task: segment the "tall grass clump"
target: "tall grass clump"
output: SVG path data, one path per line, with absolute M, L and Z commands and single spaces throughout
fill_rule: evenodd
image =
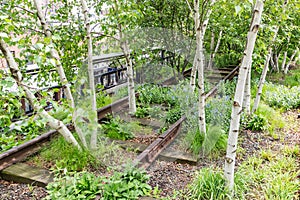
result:
M 204 168 L 197 172 L 196 173 L 193 182 L 189 185 L 187 189 L 184 193 L 184 198 L 182 199 L 191 200 L 214 200 L 229 199 L 229 192 L 227 188 L 226 187 L 226 182 L 222 172 L 220 171 L 214 171 L 213 169 L 209 168 Z

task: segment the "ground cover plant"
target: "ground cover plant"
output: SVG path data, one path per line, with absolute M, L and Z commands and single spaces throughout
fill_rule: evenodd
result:
M 300 106 L 300 86 L 287 87 L 287 86 L 270 83 L 266 83 L 264 86 L 263 91 L 262 98 L 266 103 L 272 107 L 279 108 L 283 110 L 284 111 L 299 108 Z
M 94 174 L 88 172 L 74 173 L 70 173 L 65 171 L 63 175 L 59 174 L 53 183 L 50 183 L 47 187 L 49 195 L 45 199 L 59 200 L 63 199 L 67 200 L 72 199 L 95 199 L 97 194 L 102 200 L 121 199 L 137 199 L 142 196 L 151 196 L 150 191 L 151 193 L 152 187 L 146 183 L 149 177 L 145 172 L 135 168 L 131 167 L 126 167 L 124 171 L 118 172 L 113 173 L 113 175 L 109 177 L 101 176 L 96 177 Z

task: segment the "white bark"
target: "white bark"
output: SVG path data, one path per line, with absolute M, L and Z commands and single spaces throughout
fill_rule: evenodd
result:
M 274 35 L 270 43 L 268 50 L 267 58 L 266 59 L 262 73 L 260 79 L 257 92 L 256 95 L 256 97 L 254 101 L 253 107 L 251 112 L 253 113 L 257 110 L 260 100 L 263 87 L 268 70 L 269 64 L 272 54 L 272 47 L 277 37 L 278 31 L 279 31 L 279 27 L 276 27 Z
M 122 45 L 122 49 L 126 59 L 127 69 L 127 77 L 128 85 L 129 109 L 129 113 L 134 114 L 136 111 L 136 105 L 135 90 L 133 74 L 133 64 L 131 59 L 130 58 L 130 51 L 126 40 Z
M 284 54 L 283 60 L 281 66 L 281 71 L 284 72 L 285 68 L 286 61 L 287 57 L 287 51 L 285 51 Z
M 59 75 L 62 86 L 64 86 L 64 90 L 66 97 L 69 101 L 69 105 L 73 108 L 74 108 L 74 100 L 71 91 L 69 83 L 67 79 L 63 68 L 60 59 L 60 57 L 56 49 L 52 48 L 50 52 L 51 56 L 56 60 L 56 68 Z M 41 8 L 40 1 L 36 0 L 34 0 L 34 3 L 37 10 L 37 15 L 41 23 L 44 33 L 47 37 L 51 39 L 52 38 L 52 34 L 49 28 L 49 24 L 46 21 Z
M 240 124 L 240 118 L 242 111 L 242 107 L 246 78 L 249 67 L 251 62 L 257 34 L 260 24 L 263 7 L 263 3 L 261 0 L 257 0 L 254 7 L 251 25 L 247 37 L 247 44 L 245 48 L 244 54 L 241 65 L 239 71 L 238 79 L 234 98 L 234 102 L 232 108 L 230 128 L 228 138 L 228 142 L 226 154 L 225 163 L 224 174 L 227 181 L 227 185 L 230 190 L 233 191 L 234 183 L 234 171 L 236 155 L 237 147 L 237 143 Z
M 247 115 L 250 115 L 250 111 L 251 95 L 251 68 L 252 62 L 251 60 L 247 74 L 247 76 L 245 86 L 244 98 L 243 105 L 243 109 Z
M 136 104 L 134 80 L 133 71 L 133 63 L 131 58 L 130 57 L 130 50 L 128 45 L 128 41 L 124 37 L 123 32 L 122 28 L 123 29 L 122 25 L 118 20 L 118 30 L 119 34 L 120 46 L 124 55 L 126 60 L 127 70 L 127 76 L 128 88 L 129 112 L 130 114 L 134 114 L 136 111 Z M 119 12 L 118 2 L 119 1 L 115 0 L 114 3 L 115 8 L 114 9 L 116 13 Z
M 215 35 L 214 32 L 211 32 L 211 38 L 210 49 L 210 53 L 209 60 L 207 68 L 210 70 L 212 70 L 212 59 L 214 48 L 215 39 Z
M 87 4 L 85 0 L 81 0 L 82 9 L 84 16 L 85 22 L 85 26 L 87 34 L 86 39 L 87 37 L 88 51 L 88 68 L 89 84 L 91 92 L 91 101 L 93 116 L 93 122 L 90 122 L 93 124 L 91 136 L 90 141 L 91 149 L 96 149 L 97 147 L 97 120 L 97 107 L 96 100 L 95 85 L 94 76 L 93 59 L 92 61 L 93 54 L 92 37 L 90 27 L 90 22 Z
M 210 16 L 212 12 L 212 8 L 210 7 L 208 11 L 207 12 L 206 18 L 203 23 L 201 27 L 200 26 L 200 21 L 199 8 L 200 10 L 199 4 L 199 0 L 194 0 L 194 11 L 193 9 L 194 14 L 193 18 L 194 18 L 196 33 L 197 35 L 197 29 L 200 28 L 200 35 L 202 42 L 202 47 L 206 30 L 210 17 Z M 197 55 L 196 56 L 197 52 L 195 54 L 195 58 L 194 58 L 192 70 L 191 72 L 190 85 L 192 89 L 192 91 L 194 91 L 196 82 L 197 67 L 197 63 L 196 59 Z M 210 0 L 210 5 L 211 7 L 215 2 L 215 0 Z M 204 52 L 202 52 L 202 54 L 203 58 L 200 59 L 204 60 Z M 190 6 L 187 0 L 187 4 Z M 196 52 L 198 47 L 197 45 Z M 204 65 L 204 62 L 203 63 Z
M 219 34 L 216 46 L 213 53 L 211 54 L 210 59 L 208 65 L 208 69 L 212 69 L 213 62 L 216 54 L 219 48 L 223 32 L 222 29 L 219 33 Z
M 292 55 L 289 60 L 289 61 L 286 66 L 284 72 L 286 74 L 287 74 L 290 66 L 293 61 L 294 58 L 299 50 L 298 46 L 294 51 Z
M 38 101 L 34 95 L 22 81 L 23 77 L 15 60 L 12 54 L 9 50 L 8 46 L 4 41 L 3 39 L 0 39 L 0 48 L 5 58 L 6 59 L 11 72 L 12 77 L 14 78 L 18 86 L 22 88 L 25 93 L 26 96 L 33 108 L 37 111 L 40 116 L 47 120 L 47 124 L 52 128 L 58 131 L 67 141 L 71 143 L 79 149 L 81 149 L 80 145 L 78 143 L 72 134 L 64 124 L 60 121 L 54 118 L 45 111 Z

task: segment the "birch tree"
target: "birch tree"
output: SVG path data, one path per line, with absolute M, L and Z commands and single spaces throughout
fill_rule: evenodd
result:
M 284 74 L 287 74 L 290 66 L 293 61 L 294 61 L 295 62 L 297 62 L 297 61 L 299 57 L 298 58 L 297 56 L 295 61 L 294 60 L 294 59 L 297 54 L 299 50 L 299 49 L 297 46 L 296 48 L 293 52 L 293 53 L 290 58 L 288 63 L 286 65 L 284 70 Z
M 269 67 L 270 60 L 272 55 L 272 51 L 273 45 L 271 45 L 275 42 L 279 28 L 279 26 L 277 26 L 275 30 L 274 35 L 271 41 L 268 49 L 268 53 L 266 58 L 264 66 L 260 79 L 258 86 L 258 88 L 254 102 L 253 107 L 251 112 L 253 113 L 257 110 L 260 100 L 263 87 Z
M 214 39 L 211 40 L 212 44 L 211 42 L 211 52 L 209 61 L 207 69 L 208 68 L 210 70 L 212 70 L 213 62 L 214 59 L 216 54 L 218 51 L 220 45 L 223 32 L 222 29 L 219 33 L 219 34 L 216 46 L 215 47 L 214 49 Z
M 191 13 L 193 13 L 195 31 L 196 33 L 196 42 L 197 44 L 195 56 L 193 63 L 192 71 L 191 72 L 190 85 L 193 92 L 195 89 L 196 80 L 197 72 L 198 68 L 197 68 L 200 62 L 196 60 L 198 59 L 196 58 L 203 60 L 203 64 L 201 65 L 204 65 L 204 60 L 203 43 L 205 34 L 209 20 L 210 16 L 212 12 L 212 7 L 215 2 L 215 0 L 203 0 L 202 5 L 202 12 L 200 16 L 200 0 L 194 0 L 194 7 L 192 8 L 188 1 L 188 0 L 187 1 L 187 3 L 190 9 Z M 203 11 L 208 9 L 205 16 L 204 12 Z M 196 52 L 200 49 L 200 55 Z M 201 20 L 205 18 L 204 22 Z M 199 46 L 201 45 L 201 49 Z M 197 36 L 198 33 L 198 38 Z M 201 40 L 201 44 L 200 43 Z
M 56 60 L 56 65 L 57 71 L 59 75 L 60 81 L 63 87 L 64 87 L 64 91 L 66 96 L 69 101 L 69 103 L 70 107 L 74 108 L 74 100 L 71 92 L 70 85 L 66 77 L 65 72 L 62 66 L 60 59 L 60 57 L 56 49 L 54 48 L 52 48 L 50 52 L 51 56 Z M 52 41 L 52 34 L 48 23 L 45 19 L 44 15 L 45 15 L 40 4 L 41 1 L 35 0 L 34 1 L 34 3 L 35 5 L 38 18 L 39 19 L 43 29 L 43 31 L 46 36 L 47 37 L 51 39 L 51 43 Z
M 227 181 L 227 185 L 230 190 L 233 191 L 234 181 L 234 171 L 236 155 L 237 147 L 237 143 L 240 124 L 240 118 L 242 111 L 242 106 L 246 79 L 249 68 L 251 62 L 257 34 L 260 24 L 263 8 L 263 3 L 261 0 L 257 0 L 255 4 L 252 17 L 252 21 L 250 25 L 250 29 L 247 36 L 247 41 L 242 61 L 239 72 L 232 110 L 230 126 L 225 162 L 224 174 Z
M 10 51 L 8 46 L 7 44 L 1 36 L 0 39 L 0 49 L 4 56 L 8 64 L 11 74 L 11 75 L 14 79 L 19 87 L 25 92 L 26 97 L 29 101 L 31 105 L 38 113 L 42 118 L 46 119 L 49 126 L 54 129 L 58 131 L 66 140 L 67 141 L 71 143 L 79 149 L 81 149 L 80 145 L 78 143 L 72 134 L 64 124 L 64 123 L 54 118 L 45 111 L 38 101 L 34 95 L 34 94 L 29 88 L 23 81 L 23 77 L 17 63 L 16 63 L 15 59 Z
M 86 37 L 88 49 L 88 56 L 87 60 L 88 64 L 88 69 L 89 85 L 91 93 L 91 104 L 92 110 L 90 111 L 92 116 L 90 120 L 92 120 L 91 124 L 93 124 L 91 132 L 90 143 L 91 149 L 96 149 L 97 147 L 97 106 L 96 102 L 95 85 L 94 76 L 93 59 L 93 51 L 92 38 L 90 26 L 90 22 L 88 8 L 87 3 L 85 0 L 81 0 L 82 10 L 84 16 L 86 33 Z
M 267 56 L 265 61 L 264 66 L 260 79 L 258 86 L 258 89 L 256 95 L 251 113 L 253 114 L 257 109 L 259 104 L 262 92 L 263 86 L 265 82 L 266 76 L 269 69 L 269 65 L 270 61 L 273 51 L 274 46 L 273 44 L 275 43 L 280 27 L 281 26 L 277 25 L 274 31 L 274 33 L 273 37 L 270 42 L 268 49 L 268 51 Z M 285 13 L 285 9 L 287 5 L 288 1 L 286 0 L 285 0 L 282 7 L 283 7 L 283 13 Z

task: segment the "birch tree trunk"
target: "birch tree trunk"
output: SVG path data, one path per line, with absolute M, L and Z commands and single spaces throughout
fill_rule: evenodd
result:
M 246 82 L 245 85 L 245 89 L 243 105 L 243 109 L 247 115 L 250 115 L 250 111 L 251 95 L 251 68 L 252 62 L 251 60 L 247 74 Z
M 286 61 L 287 57 L 287 51 L 285 51 L 284 54 L 283 60 L 281 66 L 281 71 L 284 72 L 285 68 Z
M 290 59 L 285 68 L 284 73 L 287 74 L 290 66 L 293 61 L 294 58 L 299 50 L 298 46 L 294 51 L 291 57 L 290 58 Z
M 228 141 L 225 162 L 224 174 L 227 181 L 227 185 L 229 189 L 233 192 L 234 184 L 234 171 L 236 155 L 237 147 L 237 143 L 240 124 L 240 116 L 242 111 L 242 107 L 245 85 L 246 78 L 252 58 L 254 48 L 257 34 L 260 24 L 263 7 L 263 3 L 261 0 L 257 0 L 253 12 L 252 21 L 250 27 L 247 37 L 247 41 L 242 61 L 239 72 L 237 84 L 234 98 L 234 102 L 232 108 L 230 128 L 228 137 Z
M 263 87 L 263 86 L 265 82 L 266 77 L 268 70 L 269 64 L 272 54 L 272 48 L 275 41 L 276 40 L 279 29 L 279 26 L 277 26 L 275 30 L 274 36 L 273 37 L 270 43 L 270 45 L 268 49 L 268 53 L 267 56 L 262 73 L 260 79 L 259 83 L 258 88 L 254 102 L 254 103 L 251 113 L 252 111 L 252 114 L 257 110 L 260 100 Z
M 213 62 L 216 54 L 219 48 L 223 32 L 222 29 L 219 33 L 219 34 L 216 46 L 213 53 L 211 54 L 210 59 L 208 65 L 208 69 L 212 69 Z
M 58 131 L 66 140 L 67 141 L 71 143 L 79 149 L 81 150 L 80 146 L 72 134 L 64 124 L 64 123 L 54 118 L 45 111 L 38 101 L 34 95 L 23 82 L 23 77 L 15 60 L 7 45 L 1 37 L 0 40 L 0 48 L 5 58 L 6 59 L 11 72 L 11 76 L 16 80 L 17 85 L 23 89 L 27 98 L 32 106 L 38 113 L 41 117 L 47 120 L 47 124 L 52 128 Z
M 194 11 L 193 9 L 194 17 L 193 15 L 194 19 L 196 32 L 197 35 L 197 29 L 200 28 L 200 35 L 202 42 L 202 47 L 206 30 L 209 20 L 210 16 L 212 12 L 212 8 L 209 8 L 209 10 L 207 12 L 206 18 L 203 23 L 201 27 L 200 23 L 200 19 L 199 10 L 200 9 L 199 4 L 199 0 L 194 0 Z M 197 63 L 196 59 L 197 55 L 196 55 L 197 53 L 196 51 L 193 63 L 192 71 L 191 72 L 190 85 L 193 92 L 195 89 L 196 80 L 197 70 Z M 215 2 L 215 0 L 210 0 L 210 5 L 212 6 Z M 200 59 L 204 60 L 204 52 L 202 52 L 203 58 Z M 188 6 L 189 4 L 187 0 Z M 197 47 L 198 48 L 197 46 L 196 50 L 197 52 Z M 204 66 L 204 61 L 203 64 Z
M 64 88 L 64 90 L 66 97 L 69 101 L 69 103 L 70 107 L 74 108 L 74 100 L 71 91 L 69 83 L 67 79 L 63 68 L 60 59 L 60 57 L 56 49 L 52 48 L 50 52 L 51 56 L 56 60 L 56 68 L 59 75 L 60 81 L 62 85 Z M 50 30 L 49 25 L 46 21 L 40 4 L 40 1 L 36 0 L 34 0 L 34 3 L 37 10 L 37 15 L 41 23 L 43 30 L 43 31 L 46 36 L 47 37 L 51 39 L 51 43 L 52 41 L 52 34 Z
M 91 149 L 96 149 L 97 147 L 97 126 L 96 126 L 98 122 L 97 117 L 97 107 L 96 100 L 95 87 L 94 74 L 93 61 L 92 59 L 93 55 L 93 51 L 92 38 L 90 28 L 90 21 L 89 16 L 87 3 L 85 0 L 81 0 L 82 10 L 84 15 L 86 31 L 87 33 L 86 39 L 87 37 L 88 51 L 88 68 L 89 84 L 91 92 L 91 98 L 92 112 L 92 120 L 93 120 L 92 124 L 93 124 L 90 142 Z
M 209 60 L 207 68 L 210 70 L 212 69 L 212 57 L 214 49 L 215 37 L 215 36 L 214 32 L 211 32 L 211 40 L 210 49 L 210 53 Z
M 129 113 L 134 114 L 136 111 L 136 105 L 135 90 L 133 72 L 133 64 L 131 59 L 130 58 L 130 51 L 128 46 L 127 41 L 123 41 L 121 47 L 126 59 L 127 69 L 127 75 L 128 87 L 129 105 Z M 121 32 L 120 35 L 122 35 Z

